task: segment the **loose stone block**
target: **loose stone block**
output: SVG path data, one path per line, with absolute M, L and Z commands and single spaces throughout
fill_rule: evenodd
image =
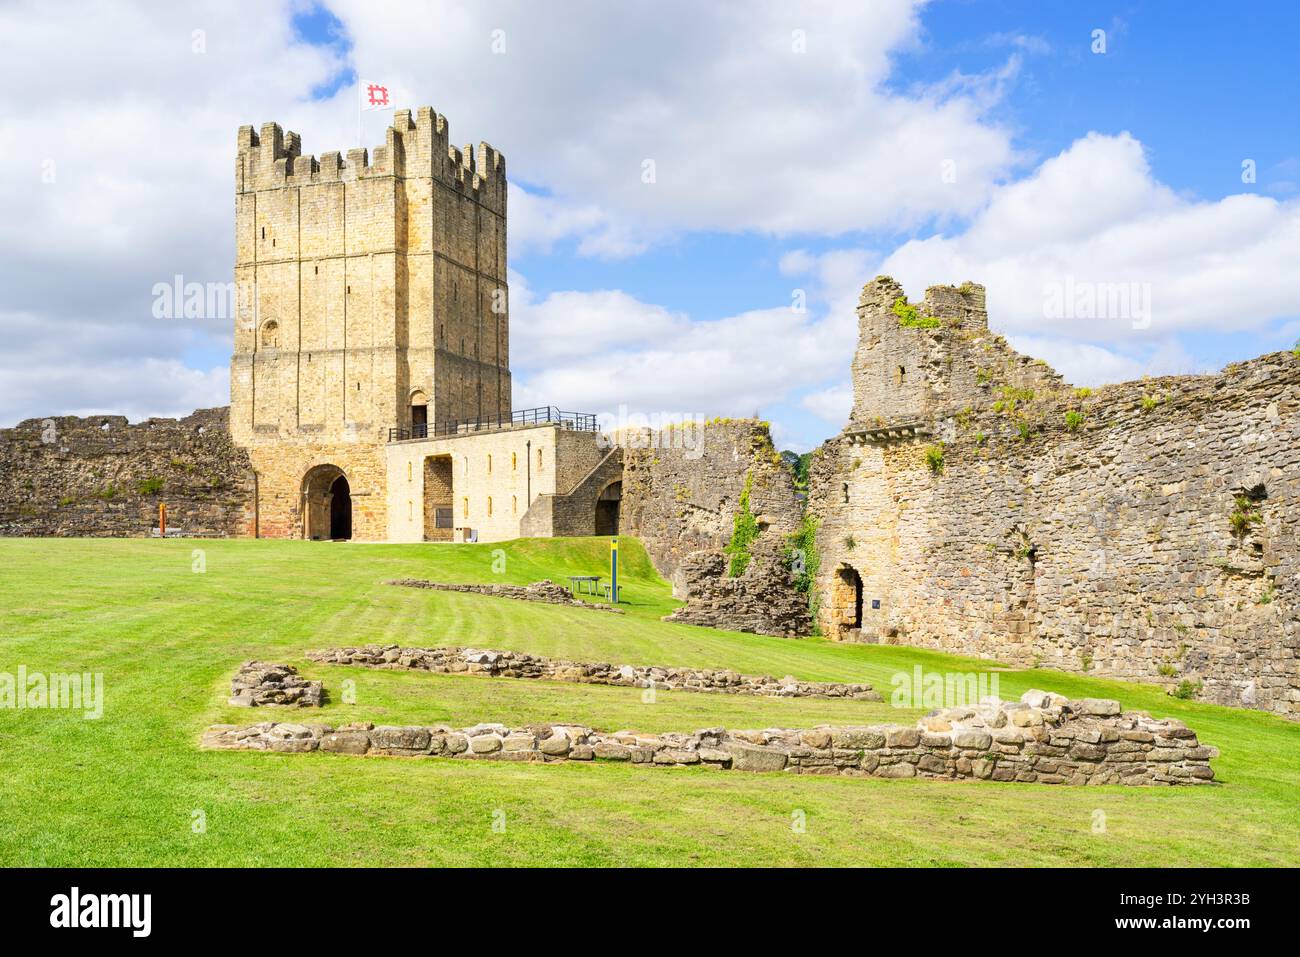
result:
M 369 733 L 357 731 L 340 731 L 324 734 L 320 740 L 318 748 L 322 751 L 357 755 L 364 754 L 369 750 L 370 744 Z

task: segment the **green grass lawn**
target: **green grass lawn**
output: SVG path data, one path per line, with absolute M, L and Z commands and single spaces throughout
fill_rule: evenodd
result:
M 331 702 L 319 713 L 287 712 L 289 719 L 389 723 L 578 722 L 604 729 L 680 730 L 913 721 L 918 714 L 881 703 L 791 701 L 661 691 L 650 704 L 634 689 L 378 671 L 308 663 L 305 649 L 375 642 L 512 649 L 581 660 L 705 666 L 818 680 L 869 681 L 889 696 L 891 674 L 917 665 L 945 671 L 989 668 L 990 663 L 905 648 L 760 637 L 660 622 L 675 603 L 634 539 L 621 541 L 627 615 L 382 585 L 394 577 L 516 583 L 607 571 L 607 540 L 523 540 L 503 545 L 377 545 L 255 541 L 0 540 L 0 671 L 103 672 L 106 714 L 98 722 L 61 710 L 0 710 L 0 865 L 686 865 L 1297 865 L 1300 855 L 1300 726 L 1272 716 L 1170 699 L 1156 688 L 1043 671 L 1000 672 L 1003 698 L 1035 686 L 1075 696 L 1117 697 L 1128 707 L 1183 718 L 1223 755 L 1213 763 L 1221 784 L 1194 788 L 1074 788 L 990 783 L 805 777 L 575 763 L 555 765 L 199 751 L 198 736 L 209 723 L 281 719 L 282 710 L 236 710 L 225 705 L 230 677 L 244 659 L 283 660 L 324 681 Z M 344 677 L 356 680 L 357 703 L 345 706 L 338 692 Z M 193 571 L 195 548 L 205 553 L 206 572 Z M 194 812 L 202 812 L 207 830 L 194 833 Z

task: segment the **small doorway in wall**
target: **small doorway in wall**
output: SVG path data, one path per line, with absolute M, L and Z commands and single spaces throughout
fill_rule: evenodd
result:
M 352 507 L 350 485 L 341 468 L 331 464 L 323 464 L 310 469 L 304 477 L 302 488 L 302 509 L 303 537 L 311 540 L 341 539 L 346 540 L 352 538 Z
M 863 586 L 860 574 L 851 566 L 841 565 L 836 571 L 833 587 L 832 608 L 837 637 L 850 637 L 861 631 L 863 623 Z
M 454 513 L 453 463 L 451 455 L 427 456 L 423 463 L 424 541 L 453 541 L 455 524 Z
M 613 536 L 619 534 L 619 515 L 621 500 L 621 481 L 615 481 L 606 487 L 599 495 L 596 503 L 595 524 L 594 531 L 597 536 Z
M 352 506 L 349 483 L 345 476 L 339 475 L 330 487 L 330 540 L 350 540 L 352 536 Z

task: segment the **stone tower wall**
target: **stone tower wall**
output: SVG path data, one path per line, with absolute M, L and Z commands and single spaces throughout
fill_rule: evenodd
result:
M 858 305 L 859 341 L 852 365 L 855 398 L 850 427 L 867 428 L 927 421 L 954 415 L 968 407 L 989 406 L 999 395 L 990 384 L 1033 390 L 1043 395 L 1068 389 L 1062 378 L 1044 364 L 1018 354 L 1000 337 L 989 332 L 984 287 L 976 285 L 930 287 L 921 303 L 908 304 L 901 286 L 889 277 L 881 277 L 865 286 Z M 899 301 L 913 309 L 922 326 L 905 326 L 894 308 Z
M 506 269 L 506 186 L 504 157 L 487 144 L 459 149 L 450 144 L 446 119 L 427 108 L 397 111 L 382 147 L 303 156 L 299 136 L 273 123 L 239 129 L 236 165 L 236 287 L 240 291 L 232 366 L 231 432 L 237 444 L 249 448 L 262 481 L 264 532 L 275 536 L 302 534 L 302 480 L 307 469 L 327 462 L 343 469 L 353 487 L 355 538 L 384 538 L 386 522 L 382 448 L 391 427 L 410 427 L 412 403 L 426 405 L 429 424 L 493 416 L 511 410 Z

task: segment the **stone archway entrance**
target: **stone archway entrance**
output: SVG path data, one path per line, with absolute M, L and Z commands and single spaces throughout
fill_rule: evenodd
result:
M 349 540 L 352 536 L 352 500 L 350 484 L 342 470 L 336 466 L 327 464 L 314 467 L 304 476 L 302 493 L 303 499 L 303 537 L 312 540 Z
M 861 577 L 857 570 L 848 565 L 842 565 L 836 570 L 832 585 L 831 605 L 832 621 L 837 637 L 844 638 L 856 637 L 860 633 L 863 622 L 863 585 Z
M 621 500 L 621 481 L 616 481 L 609 484 L 599 495 L 596 504 L 594 531 L 596 536 L 613 536 L 619 534 L 619 516 Z

